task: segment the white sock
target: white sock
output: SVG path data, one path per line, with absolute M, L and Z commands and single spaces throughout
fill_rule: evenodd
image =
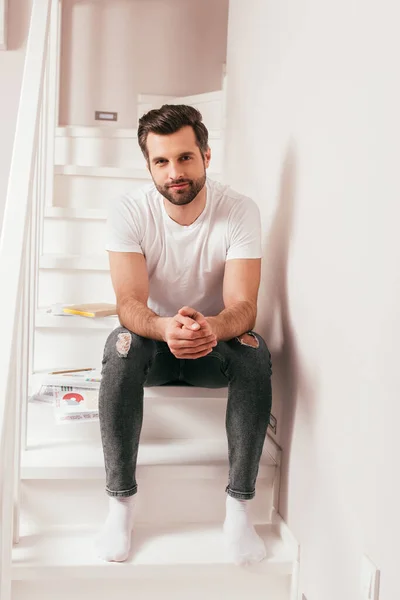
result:
M 113 497 L 109 496 L 109 512 L 105 523 L 103 527 L 95 540 L 98 556 L 105 561 L 114 561 L 121 562 L 126 560 L 130 551 L 132 527 L 133 527 L 134 496 L 124 497 Z
M 224 532 L 226 547 L 229 559 L 236 564 L 240 565 L 258 562 L 264 559 L 266 555 L 266 551 L 264 543 L 255 530 L 248 515 L 248 500 L 240 500 L 227 495 L 226 504 L 226 517 L 223 528 Z

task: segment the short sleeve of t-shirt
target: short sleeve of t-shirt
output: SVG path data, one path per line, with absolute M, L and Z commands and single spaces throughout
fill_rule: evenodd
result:
M 115 200 L 109 207 L 106 232 L 106 250 L 118 252 L 134 252 L 144 254 L 141 245 L 141 217 L 140 212 L 134 200 L 124 196 Z
M 228 248 L 226 260 L 235 259 L 258 258 L 262 258 L 261 237 L 261 221 L 259 208 L 255 202 L 249 198 L 245 198 L 234 207 L 229 217 L 228 232 Z

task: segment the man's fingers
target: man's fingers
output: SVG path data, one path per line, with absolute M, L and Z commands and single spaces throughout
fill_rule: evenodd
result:
M 195 331 L 199 330 L 200 328 L 200 324 L 191 318 L 178 313 L 174 318 L 177 322 L 189 329 Z
M 185 306 L 181 308 L 181 309 L 177 312 L 183 316 L 189 317 L 198 322 L 201 320 L 204 321 L 205 319 L 204 315 L 197 311 L 193 308 Z
M 178 313 L 183 315 L 185 316 L 189 316 L 193 318 L 195 318 L 195 317 L 198 313 L 194 308 L 187 306 L 185 306 L 180 309 L 179 309 Z
M 195 339 L 191 340 L 183 339 L 175 339 L 170 343 L 170 347 L 173 351 L 187 349 L 196 349 L 202 346 L 209 346 L 216 345 L 216 339 L 213 334 L 205 337 L 199 337 Z
M 199 351 L 207 346 L 209 347 L 211 346 L 213 347 L 217 345 L 217 342 L 214 335 L 209 335 L 204 338 L 199 338 L 197 341 L 189 342 L 185 340 L 179 340 L 176 345 L 176 348 L 183 349 L 186 351 L 191 352 L 191 350 L 197 350 Z
M 203 335 L 210 335 L 211 329 L 205 317 L 200 313 L 194 309 L 190 307 L 182 307 L 174 318 L 183 328 L 191 331 L 198 332 L 202 329 Z M 191 316 L 187 316 L 189 313 Z M 192 319 L 196 318 L 196 320 Z
M 201 313 L 190 307 L 183 307 L 178 311 L 180 315 L 187 317 L 189 317 L 194 320 L 202 327 L 207 327 L 208 323 L 204 315 Z
M 214 344 L 207 343 L 196 347 L 185 347 L 175 350 L 176 354 L 180 356 L 182 355 L 185 356 L 191 356 L 194 354 L 202 353 L 203 352 L 212 350 L 214 346 Z
M 203 357 L 211 353 L 212 349 L 209 348 L 199 352 L 197 350 L 196 353 L 179 353 L 175 354 L 176 358 L 181 359 L 195 359 Z

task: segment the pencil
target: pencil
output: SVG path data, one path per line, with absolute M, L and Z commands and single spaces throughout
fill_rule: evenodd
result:
M 85 369 L 72 369 L 59 371 L 53 372 L 48 373 L 50 374 L 59 374 L 70 373 L 81 372 L 97 370 L 94 368 L 87 368 Z

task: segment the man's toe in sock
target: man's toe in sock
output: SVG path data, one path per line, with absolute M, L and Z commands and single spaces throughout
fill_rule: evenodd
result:
M 249 529 L 244 532 L 225 532 L 225 545 L 229 560 L 238 565 L 250 564 L 262 561 L 266 556 L 266 549 L 263 541 L 257 534 L 254 529 Z
M 95 541 L 98 555 L 102 560 L 109 562 L 122 562 L 127 560 L 130 550 L 131 537 L 124 533 L 118 533 L 114 532 L 110 536 L 108 532 L 102 532 Z

